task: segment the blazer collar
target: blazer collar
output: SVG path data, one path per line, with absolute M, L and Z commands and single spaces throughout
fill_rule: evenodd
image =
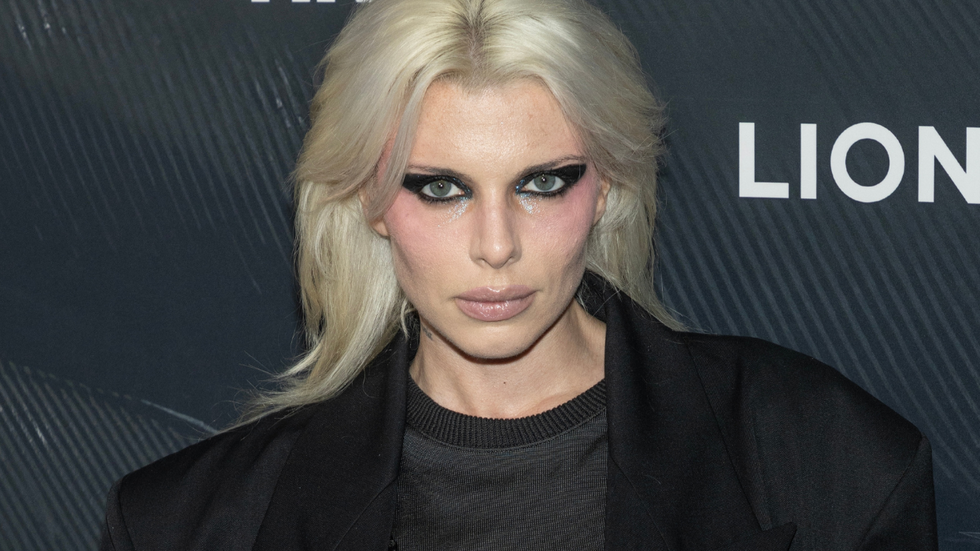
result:
M 394 482 L 397 476 L 405 424 L 407 368 L 414 351 L 400 333 L 339 396 L 314 406 L 317 410 L 296 442 L 280 473 L 278 482 L 253 550 L 344 549 L 357 550 L 386 549 L 394 520 L 396 501 Z
M 667 328 L 630 299 L 599 278 L 586 279 L 601 298 L 602 310 L 595 313 L 606 321 L 605 366 L 610 459 L 608 468 L 606 550 L 636 549 L 703 550 L 723 549 L 787 549 L 796 529 L 791 525 L 763 533 L 744 493 L 684 336 Z

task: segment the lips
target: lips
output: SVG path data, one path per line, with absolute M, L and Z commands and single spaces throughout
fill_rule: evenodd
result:
M 486 287 L 472 289 L 455 297 L 458 308 L 466 315 L 476 320 L 490 322 L 507 320 L 516 316 L 528 308 L 533 301 L 534 292 L 531 288 L 521 285 L 513 285 L 500 288 Z

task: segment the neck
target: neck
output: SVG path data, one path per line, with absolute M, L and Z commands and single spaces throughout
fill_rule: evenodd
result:
M 500 360 L 483 360 L 467 356 L 440 337 L 420 339 L 419 349 L 410 368 L 410 374 L 422 390 L 438 404 L 453 411 L 473 416 L 491 418 L 519 418 L 547 411 L 577 396 L 601 380 L 604 375 L 603 363 L 605 342 L 605 325 L 587 313 L 576 301 L 572 301 L 568 309 L 528 350 L 512 358 Z

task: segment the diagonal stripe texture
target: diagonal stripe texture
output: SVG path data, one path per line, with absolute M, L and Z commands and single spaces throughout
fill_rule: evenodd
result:
M 127 472 L 183 447 L 208 434 L 209 428 L 186 418 L 178 417 L 134 399 L 89 388 L 40 371 L 0 361 L 0 481 L 0 550 L 88 550 L 96 547 L 107 493 L 112 482 Z

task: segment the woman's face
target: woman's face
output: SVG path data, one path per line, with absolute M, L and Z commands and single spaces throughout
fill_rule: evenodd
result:
M 474 91 L 441 81 L 432 85 L 425 96 L 404 183 L 388 211 L 372 227 L 390 240 L 397 280 L 419 314 L 425 333 L 436 342 L 449 344 L 466 355 L 478 359 L 506 359 L 525 352 L 568 312 L 585 269 L 584 250 L 589 231 L 602 215 L 609 186 L 598 178 L 578 137 L 549 90 L 534 80 L 523 80 L 503 86 Z

